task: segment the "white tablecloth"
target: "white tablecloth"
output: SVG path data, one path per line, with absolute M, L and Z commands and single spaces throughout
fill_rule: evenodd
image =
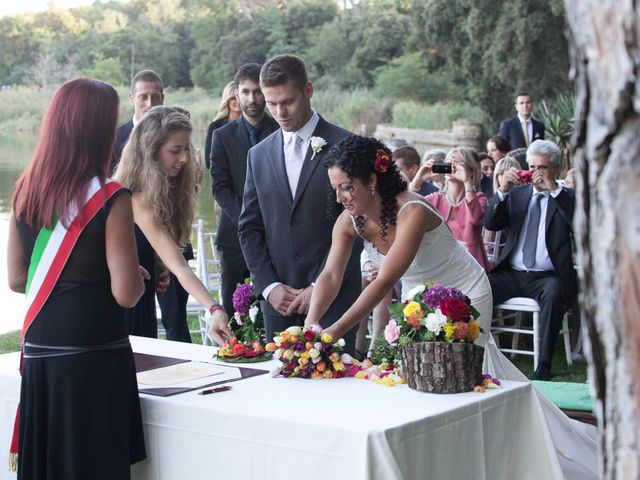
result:
M 296 478 L 325 480 L 329 478 L 390 480 L 395 479 L 554 479 L 562 476 L 538 402 L 529 383 L 505 382 L 503 388 L 481 394 L 472 392 L 454 395 L 435 395 L 414 391 L 405 386 L 389 388 L 357 379 L 322 380 L 283 379 L 263 375 L 231 383 L 233 390 L 206 396 L 198 395 L 196 391 L 169 397 L 141 396 L 148 458 L 133 467 L 133 479 L 166 480 Z M 19 394 L 18 354 L 0 355 L 0 451 L 7 451 Z M 211 360 L 212 348 L 131 336 L 133 351 L 203 361 Z M 0 466 L 0 478 L 15 478 Z M 272 363 L 245 366 L 270 369 Z

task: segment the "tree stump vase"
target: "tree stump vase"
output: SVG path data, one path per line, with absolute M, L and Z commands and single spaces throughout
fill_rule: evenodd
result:
M 427 342 L 417 342 L 400 347 L 401 363 L 404 377 L 410 388 L 425 392 L 446 394 L 466 392 L 471 390 L 482 381 L 482 367 L 485 348 L 469 343 Z

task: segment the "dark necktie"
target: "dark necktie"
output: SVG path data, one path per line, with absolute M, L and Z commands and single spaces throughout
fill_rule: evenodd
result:
M 249 126 L 248 129 L 250 143 L 252 147 L 256 145 L 258 142 L 258 138 L 260 131 L 259 129 Z
M 543 194 L 536 194 L 534 197 L 530 210 L 528 224 L 522 251 L 523 253 L 523 262 L 526 268 L 530 269 L 534 268 L 536 259 L 537 240 L 541 214 L 541 208 L 540 204 Z

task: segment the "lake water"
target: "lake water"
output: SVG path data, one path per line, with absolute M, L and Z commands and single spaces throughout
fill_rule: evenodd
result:
M 15 182 L 30 160 L 34 150 L 37 138 L 32 134 L 16 134 L 10 135 L 0 134 L 0 254 L 3 260 L 0 269 L 0 307 L 2 311 L 0 318 L 0 333 L 21 329 L 24 312 L 24 295 L 12 292 L 8 287 L 6 260 L 6 254 L 11 196 Z M 216 216 L 213 199 L 211 194 L 209 174 L 205 173 L 199 194 L 198 212 L 195 217 L 204 219 L 206 231 L 215 231 L 216 221 Z M 199 145 L 203 142 L 197 134 L 194 138 L 194 145 Z

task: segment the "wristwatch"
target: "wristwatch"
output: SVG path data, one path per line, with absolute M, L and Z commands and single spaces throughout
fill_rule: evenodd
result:
M 470 189 L 465 189 L 465 193 L 468 192 L 476 193 L 477 191 L 477 189 L 475 185 Z

